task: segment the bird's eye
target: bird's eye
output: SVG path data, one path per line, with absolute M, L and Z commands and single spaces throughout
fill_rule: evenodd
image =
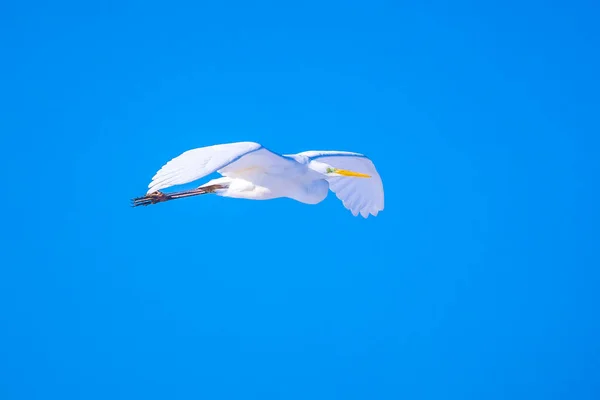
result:
M 332 173 L 336 171 L 332 168 L 327 168 L 327 173 Z

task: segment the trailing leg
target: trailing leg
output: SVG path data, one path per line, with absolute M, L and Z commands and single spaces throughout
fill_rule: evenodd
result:
M 132 207 L 149 205 L 176 199 L 213 193 L 218 189 L 225 189 L 226 185 L 216 185 L 204 186 L 195 189 L 171 193 L 164 193 L 159 191 L 148 194 L 144 196 L 132 199 Z

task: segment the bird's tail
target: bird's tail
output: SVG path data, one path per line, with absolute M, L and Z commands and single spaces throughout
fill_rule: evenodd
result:
M 159 191 L 148 194 L 144 196 L 132 199 L 132 207 L 142 206 L 146 206 L 171 200 L 213 193 L 218 189 L 223 189 L 227 187 L 224 185 L 213 185 L 209 186 L 205 186 L 190 190 L 171 193 L 164 193 Z

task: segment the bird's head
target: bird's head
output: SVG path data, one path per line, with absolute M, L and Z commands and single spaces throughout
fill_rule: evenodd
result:
M 320 162 L 315 161 L 311 161 L 309 167 L 314 170 L 328 177 L 348 177 L 369 178 L 372 176 L 365 174 L 348 170 L 336 168 L 328 164 Z

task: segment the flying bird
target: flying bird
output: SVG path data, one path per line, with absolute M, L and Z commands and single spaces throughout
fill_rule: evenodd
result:
M 214 194 L 225 197 L 258 200 L 266 200 L 278 198 L 289 198 L 307 204 L 316 204 L 322 202 L 330 189 L 355 216 L 362 215 L 365 219 L 370 215 L 376 216 L 384 207 L 384 194 L 382 180 L 371 160 L 362 154 L 343 151 L 309 151 L 287 155 L 280 155 L 255 142 L 238 142 L 191 149 L 167 162 L 152 178 L 145 196 L 132 199 L 134 206 L 145 206 L 171 200 L 207 194 Z M 161 190 L 195 181 L 217 171 L 222 177 L 214 179 L 194 189 L 183 191 L 166 193 Z

